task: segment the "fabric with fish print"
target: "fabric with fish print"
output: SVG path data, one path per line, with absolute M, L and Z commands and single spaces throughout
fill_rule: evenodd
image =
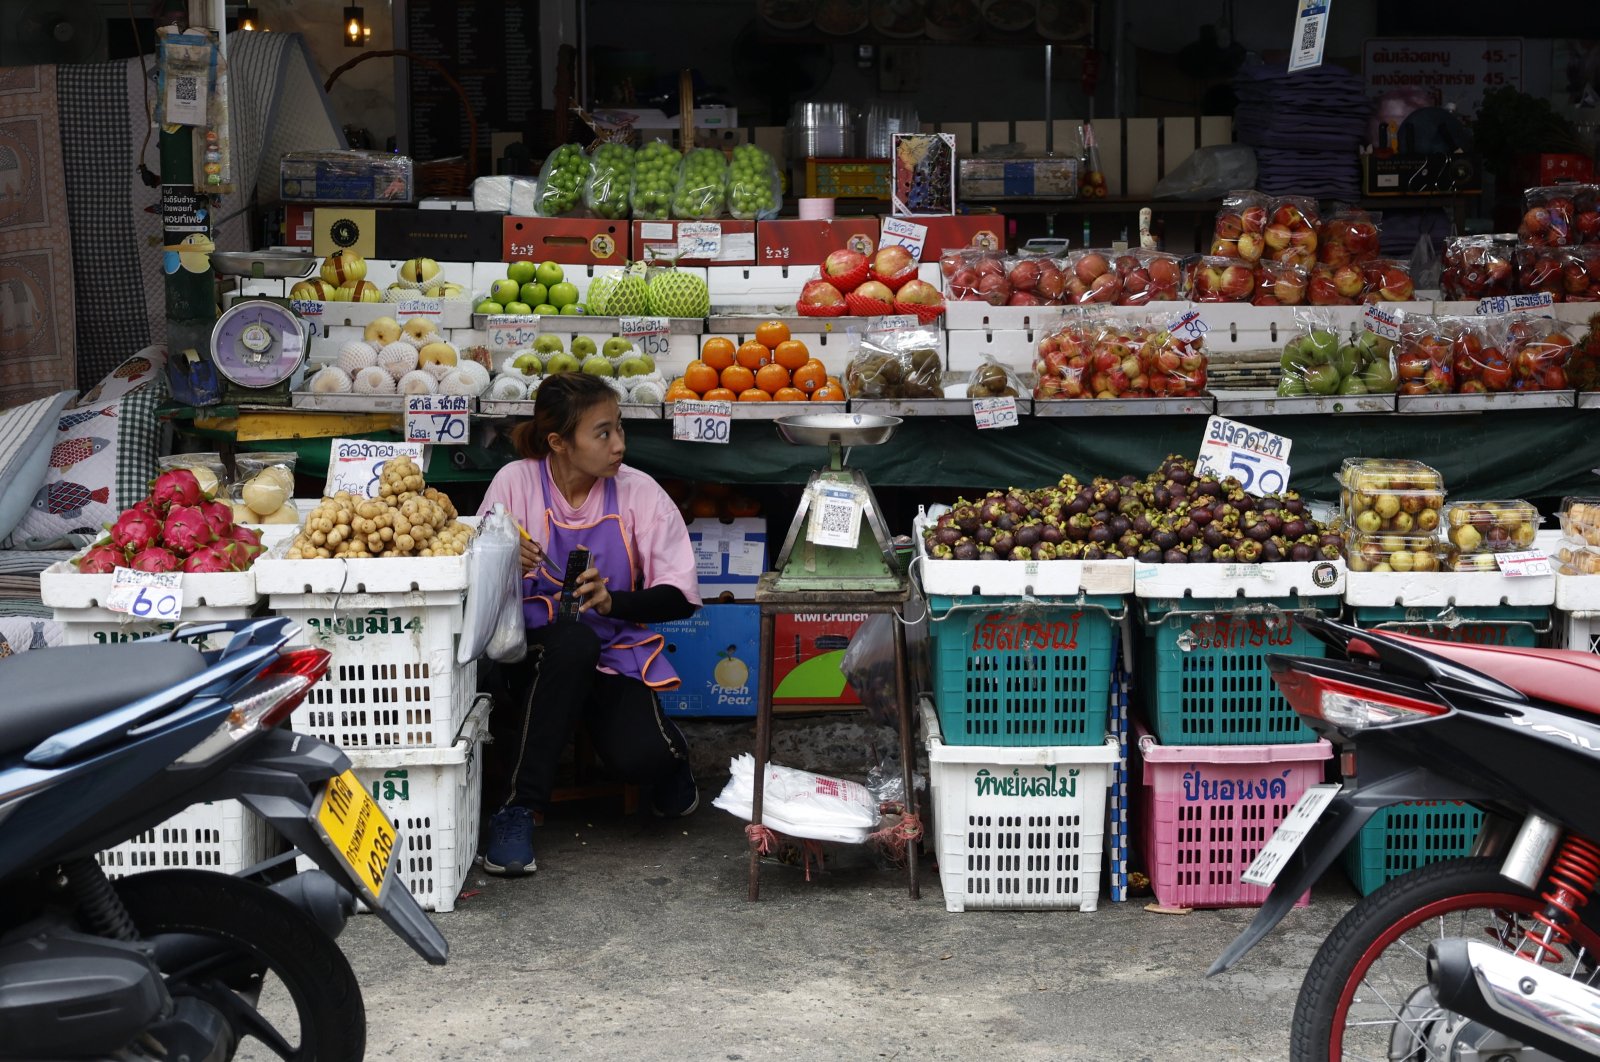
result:
M 95 455 L 110 445 L 110 440 L 97 437 L 78 437 L 54 444 L 49 459 L 49 467 L 65 471 Z

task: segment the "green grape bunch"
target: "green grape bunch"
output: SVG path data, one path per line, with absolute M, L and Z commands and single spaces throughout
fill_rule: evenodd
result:
M 595 148 L 591 161 L 591 172 L 584 193 L 585 204 L 595 215 L 612 220 L 626 219 L 629 214 L 634 165 L 634 151 L 626 145 L 607 142 Z
M 744 144 L 733 149 L 727 195 L 729 212 L 735 219 L 746 220 L 775 217 L 781 205 L 779 181 L 775 163 L 771 155 L 753 144 Z
M 669 215 L 678 166 L 682 156 L 678 151 L 663 141 L 655 140 L 640 148 L 634 156 L 632 180 L 632 208 L 634 217 L 642 219 L 666 219 Z
M 547 217 L 562 216 L 573 212 L 580 203 L 589 174 L 589 162 L 580 146 L 568 143 L 555 149 L 547 159 L 538 192 L 538 214 Z
M 722 214 L 726 200 L 727 164 L 722 152 L 713 149 L 702 148 L 691 151 L 683 160 L 672 202 L 672 216 L 679 219 L 700 220 L 716 218 Z

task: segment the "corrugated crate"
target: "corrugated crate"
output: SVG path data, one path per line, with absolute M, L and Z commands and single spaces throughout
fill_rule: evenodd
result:
M 1098 904 L 1105 838 L 1107 793 L 1113 767 L 1120 759 L 1116 738 L 1107 737 L 1098 745 L 997 748 L 946 745 L 942 739 L 937 715 L 924 700 L 921 711 L 928 749 L 936 853 L 947 912 L 971 909 L 1032 910 L 1071 909 L 1093 911 Z
M 190 868 L 233 874 L 273 856 L 280 849 L 281 839 L 263 820 L 235 800 L 199 803 L 122 843 L 97 854 L 97 860 L 110 878 L 152 870 Z
M 944 738 L 951 745 L 1012 746 L 1098 745 L 1106 734 L 1112 664 L 1113 632 L 1124 614 L 1122 597 L 1108 595 L 1040 599 L 934 596 L 929 598 L 931 644 L 937 709 Z
M 1393 631 L 1441 640 L 1495 646 L 1533 648 L 1543 643 L 1552 626 L 1550 609 L 1541 607 L 1502 606 L 1428 609 L 1388 607 L 1356 607 L 1352 609 L 1355 625 L 1359 627 Z
M 1241 883 L 1242 875 L 1307 788 L 1320 782 L 1333 747 L 1323 739 L 1312 744 L 1215 746 L 1162 744 L 1140 727 L 1138 746 L 1143 763 L 1142 842 L 1148 871 L 1157 900 L 1164 906 L 1217 908 L 1260 905 L 1270 890 Z M 1309 903 L 1309 893 L 1297 902 Z
M 1246 600 L 1226 599 L 1140 601 L 1144 634 L 1141 672 L 1145 677 L 1144 708 L 1158 739 L 1170 745 L 1246 745 L 1312 742 L 1316 737 L 1281 696 L 1271 679 L 1268 660 L 1275 653 L 1318 658 L 1326 654 L 1324 645 L 1293 621 L 1298 612 L 1338 609 L 1337 598 L 1279 598 Z
M 1484 813 L 1473 805 L 1458 801 L 1423 801 L 1398 804 L 1380 810 L 1344 850 L 1341 858 L 1347 875 L 1362 895 L 1368 895 L 1394 878 L 1431 863 L 1469 855 L 1483 821 Z

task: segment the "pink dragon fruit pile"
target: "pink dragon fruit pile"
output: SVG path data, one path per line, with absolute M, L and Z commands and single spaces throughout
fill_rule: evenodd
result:
M 231 506 L 207 497 L 192 470 L 177 468 L 163 472 L 152 482 L 149 495 L 121 514 L 115 523 L 107 526 L 107 533 L 74 562 L 83 574 L 104 574 L 123 567 L 150 572 L 219 573 L 245 571 L 265 549 L 257 532 L 233 523 Z

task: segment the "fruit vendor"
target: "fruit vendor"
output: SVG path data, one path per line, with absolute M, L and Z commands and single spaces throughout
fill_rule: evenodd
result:
M 620 780 L 647 786 L 652 808 L 664 817 L 686 816 L 698 807 L 698 792 L 689 767 L 687 744 L 679 728 L 663 715 L 656 691 L 675 688 L 680 681 L 665 657 L 663 638 L 646 625 L 690 616 L 700 598 L 691 543 L 677 506 L 650 476 L 624 464 L 625 440 L 617 395 L 601 378 L 580 372 L 549 375 L 537 391 L 533 418 L 518 425 L 511 436 L 520 459 L 501 468 L 487 490 L 481 513 L 501 502 L 524 530 L 521 553 L 528 656 L 514 668 L 510 683 L 515 701 L 511 792 L 493 817 L 483 866 L 490 873 L 519 876 L 536 870 L 533 834 L 549 803 L 558 762 L 580 724 L 585 726 L 601 759 Z M 576 579 L 577 619 L 561 617 L 559 607 L 570 552 L 588 549 L 592 562 Z

